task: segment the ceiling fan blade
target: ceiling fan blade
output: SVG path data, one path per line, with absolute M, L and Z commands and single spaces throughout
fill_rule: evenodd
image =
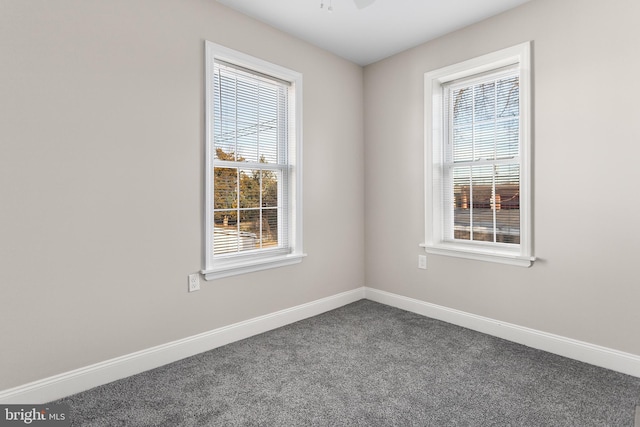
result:
M 355 4 L 358 9 L 362 9 L 367 7 L 374 3 L 375 0 L 353 0 Z

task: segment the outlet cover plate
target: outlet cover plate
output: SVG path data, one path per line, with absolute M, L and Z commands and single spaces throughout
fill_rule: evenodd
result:
M 419 255 L 418 258 L 418 268 L 422 269 L 426 269 L 427 267 L 427 259 L 426 255 Z
M 188 277 L 188 292 L 192 292 L 200 290 L 200 276 L 197 272 L 193 274 L 189 274 Z

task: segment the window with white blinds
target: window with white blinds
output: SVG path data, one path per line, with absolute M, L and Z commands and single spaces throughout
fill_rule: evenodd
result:
M 203 272 L 208 279 L 299 262 L 301 254 L 301 204 L 298 196 L 300 185 L 300 135 L 298 129 L 301 76 L 297 73 L 208 42 L 207 47 L 207 200 L 206 252 L 207 264 Z
M 213 245 L 214 257 L 243 252 L 274 250 L 288 250 L 287 214 L 288 203 L 286 191 L 287 185 L 287 138 L 288 128 L 287 119 L 288 83 L 253 74 L 249 71 L 225 62 L 214 62 L 213 89 L 213 144 L 215 149 L 214 158 L 214 219 Z
M 427 197 L 426 212 L 426 251 L 432 253 L 529 266 L 532 262 L 530 169 L 529 106 L 530 99 L 529 60 L 529 45 L 525 44 L 436 71 L 425 74 L 426 140 Z
M 519 204 L 520 189 L 519 122 L 519 75 L 517 67 L 510 67 L 506 70 L 500 70 L 485 75 L 454 81 L 443 86 L 445 99 L 444 104 L 445 132 L 448 140 L 444 151 L 442 196 L 449 207 L 446 219 L 447 239 L 513 244 L 520 243 Z

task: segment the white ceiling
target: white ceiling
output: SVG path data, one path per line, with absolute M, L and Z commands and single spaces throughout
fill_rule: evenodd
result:
M 220 3 L 361 65 L 367 65 L 399 52 L 520 5 L 531 0 L 376 0 L 368 6 L 371 0 L 324 0 L 324 8 L 320 8 L 321 0 L 218 0 Z M 327 10 L 330 4 L 334 7 L 332 13 Z M 358 10 L 357 3 L 364 7 Z

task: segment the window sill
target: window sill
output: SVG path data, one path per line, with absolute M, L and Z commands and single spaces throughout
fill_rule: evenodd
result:
M 232 276 L 253 272 L 290 265 L 300 263 L 307 254 L 290 254 L 265 258 L 259 259 L 253 259 L 237 262 L 228 262 L 214 268 L 201 270 L 206 281 Z
M 499 263 L 523 267 L 530 267 L 535 260 L 535 257 L 523 256 L 518 253 L 509 252 L 491 248 L 469 248 L 453 244 L 442 244 L 437 246 L 424 244 L 419 245 L 424 248 L 426 253 L 431 254 L 455 257 L 459 258 L 490 262 Z

